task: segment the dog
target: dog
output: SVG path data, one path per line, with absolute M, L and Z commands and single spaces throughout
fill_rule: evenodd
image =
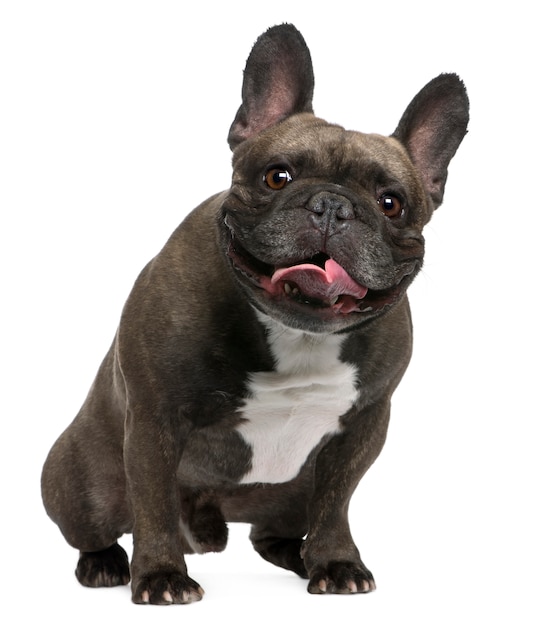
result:
M 375 589 L 374 578 L 362 561 L 349 529 L 348 504 L 358 483 L 379 454 L 386 437 L 392 394 L 409 364 L 413 333 L 406 291 L 422 267 L 424 252 L 423 228 L 442 201 L 448 166 L 467 131 L 469 107 L 465 86 L 456 74 L 440 74 L 414 97 L 391 136 L 350 131 L 314 116 L 312 105 L 314 78 L 309 49 L 294 25 L 284 24 L 268 29 L 255 43 L 244 69 L 242 101 L 227 137 L 234 156 L 231 189 L 212 197 L 190 213 L 139 276 L 124 307 L 117 333 L 78 415 L 53 446 L 42 469 L 42 492 L 45 509 L 69 543 L 80 552 L 76 575 L 81 584 L 91 587 L 131 584 L 133 603 L 180 604 L 200 600 L 205 592 L 188 574 L 184 554 L 224 550 L 230 521 L 250 524 L 252 545 L 263 558 L 308 580 L 309 593 L 365 593 Z M 117 539 L 133 532 L 132 564 Z

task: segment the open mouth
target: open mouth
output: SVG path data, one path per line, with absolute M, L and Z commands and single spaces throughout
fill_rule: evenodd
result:
M 363 313 L 376 312 L 395 302 L 403 290 L 403 280 L 392 288 L 384 290 L 372 290 L 352 279 L 343 267 L 325 253 L 319 253 L 291 265 L 278 267 L 262 262 L 247 251 L 232 234 L 230 240 L 227 253 L 236 271 L 250 283 L 264 291 L 270 298 L 282 301 L 290 301 L 306 307 L 339 315 L 347 315 L 351 313 Z
M 282 288 L 287 297 L 301 303 L 324 308 L 329 308 L 340 313 L 348 313 L 359 310 L 359 305 L 365 297 L 368 291 L 366 287 L 354 281 L 336 261 L 324 254 L 320 253 L 295 265 L 280 268 L 275 270 L 269 279 L 265 276 L 261 281 L 262 287 L 269 293 L 275 296 L 279 295 Z

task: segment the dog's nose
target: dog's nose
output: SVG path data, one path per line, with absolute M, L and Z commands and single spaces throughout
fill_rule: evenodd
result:
M 349 199 L 341 195 L 328 192 L 319 192 L 310 198 L 305 207 L 312 213 L 313 226 L 329 237 L 341 228 L 347 220 L 351 220 L 355 218 L 355 214 L 353 206 Z

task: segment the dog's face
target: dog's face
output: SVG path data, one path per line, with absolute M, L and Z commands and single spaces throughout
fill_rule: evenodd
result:
M 462 83 L 453 75 L 441 75 L 422 90 L 410 105 L 392 137 L 351 132 L 313 116 L 311 105 L 313 81 L 309 53 L 299 34 L 290 28 L 283 38 L 279 29 L 275 41 L 264 42 L 270 31 L 254 47 L 245 70 L 243 103 L 231 128 L 229 140 L 234 150 L 234 172 L 232 185 L 222 211 L 221 224 L 224 251 L 239 282 L 257 308 L 289 326 L 315 332 L 332 332 L 355 326 L 390 309 L 403 298 L 407 288 L 422 266 L 424 253 L 423 227 L 442 198 L 449 160 L 466 132 L 467 102 Z
M 252 141 L 242 144 L 236 152 L 233 184 L 225 208 L 227 251 L 237 278 L 260 310 L 290 325 L 309 330 L 339 330 L 378 315 L 397 303 L 422 265 L 425 244 L 420 231 L 430 215 L 426 195 L 407 154 L 394 139 L 349 132 L 304 113 L 289 118 Z

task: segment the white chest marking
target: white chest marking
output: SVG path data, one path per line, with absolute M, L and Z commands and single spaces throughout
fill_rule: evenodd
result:
M 242 478 L 241 483 L 277 483 L 286 482 L 296 477 L 309 454 L 325 435 L 337 433 L 340 429 L 339 418 L 355 403 L 358 393 L 356 386 L 357 371 L 355 367 L 343 362 L 339 359 L 340 348 L 343 338 L 335 335 L 315 335 L 287 328 L 263 316 L 259 316 L 268 329 L 268 340 L 276 365 L 275 371 L 252 373 L 249 379 L 250 396 L 242 409 L 242 415 L 245 420 L 237 429 L 252 449 L 252 469 Z

